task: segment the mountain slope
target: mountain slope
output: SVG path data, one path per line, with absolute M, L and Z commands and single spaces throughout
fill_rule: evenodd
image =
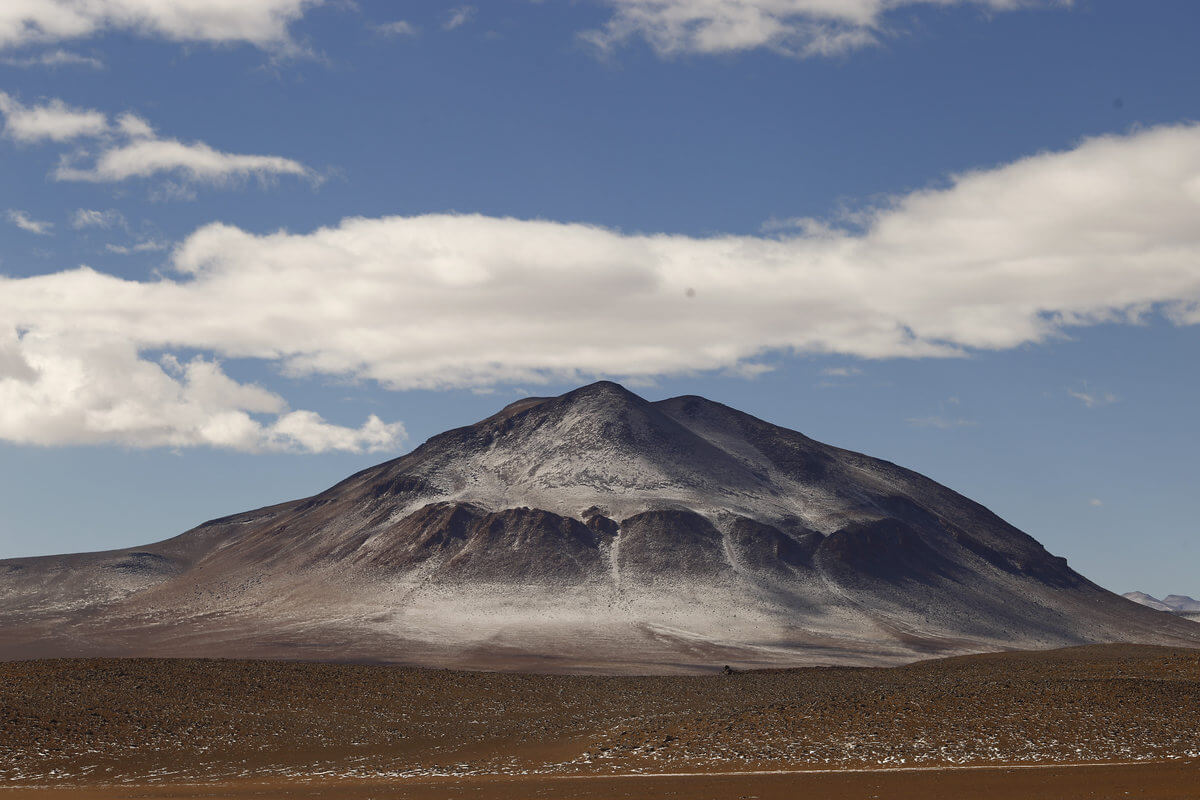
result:
M 686 671 L 728 664 L 747 666 L 829 663 L 894 663 L 940 654 L 1112 641 L 1200 645 L 1200 626 L 1148 610 L 1097 587 L 987 509 L 910 470 L 824 444 L 700 397 L 683 397 L 652 403 L 605 381 L 557 397 L 525 399 L 474 425 L 439 434 L 408 455 L 363 471 L 313 497 L 215 520 L 165 542 L 128 551 L 0 561 L 0 655 L 203 655 L 365 659 L 445 666 L 614 671 Z

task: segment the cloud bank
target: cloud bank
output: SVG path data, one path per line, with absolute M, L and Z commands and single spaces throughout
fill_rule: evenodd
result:
M 323 0 L 5 0 L 0 5 L 0 48 L 84 38 L 108 31 L 119 31 L 185 42 L 202 42 L 214 44 L 245 43 L 264 48 L 281 49 L 291 45 L 287 28 L 309 9 L 321 4 Z
M 1180 325 L 1200 321 L 1200 128 L 1189 124 L 1089 139 L 1069 151 L 1038 154 L 1004 166 L 954 176 L 945 187 L 910 193 L 857 219 L 853 230 L 812 222 L 779 237 L 632 235 L 588 225 L 463 215 L 352 219 L 308 233 L 257 234 L 219 223 L 198 229 L 171 255 L 172 278 L 133 281 L 84 269 L 0 282 L 0 363 L 9 365 L 0 382 L 0 437 L 16 441 L 121 441 L 138 445 L 203 443 L 248 448 L 317 447 L 319 420 L 284 416 L 282 400 L 222 378 L 214 358 L 260 358 L 289 375 L 373 380 L 390 389 L 465 387 L 609 376 L 628 379 L 724 368 L 754 374 L 771 353 L 832 353 L 863 358 L 946 357 L 1046 341 L 1075 326 L 1130 321 L 1158 312 Z M 327 431 L 328 439 L 353 450 L 381 446 L 387 427 L 376 419 L 357 431 Z M 149 354 L 165 352 L 206 353 L 176 375 Z M 277 415 L 274 423 L 256 423 L 254 414 Z
M 256 385 L 239 383 L 228 377 L 217 362 L 197 356 L 184 364 L 169 354 L 156 361 L 141 356 L 132 342 L 110 335 L 33 331 L 18 333 L 11 330 L 0 336 L 0 438 L 16 443 L 44 445 L 115 444 L 140 448 L 205 446 L 251 452 L 385 451 L 395 449 L 406 435 L 400 423 L 385 423 L 373 415 L 356 430 L 328 423 L 313 411 L 291 411 L 283 398 Z
M 804 57 L 836 55 L 877 43 L 886 31 L 888 13 L 907 7 L 968 5 L 994 12 L 1023 8 L 1071 5 L 1071 0 L 603 0 L 615 13 L 601 29 L 584 32 L 583 39 L 606 51 L 635 37 L 645 39 L 658 54 L 667 56 L 685 53 L 712 54 L 766 48 L 789 55 Z

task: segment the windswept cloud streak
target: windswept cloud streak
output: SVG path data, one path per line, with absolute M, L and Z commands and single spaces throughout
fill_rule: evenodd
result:
M 792 56 L 807 57 L 836 55 L 878 43 L 887 30 L 888 13 L 908 7 L 972 5 L 994 12 L 1033 7 L 1070 6 L 1072 0 L 601 0 L 613 8 L 613 16 L 602 28 L 582 33 L 583 39 L 606 51 L 635 37 L 644 38 L 659 55 L 668 56 L 685 53 L 713 54 L 766 48 Z
M 298 161 L 280 156 L 231 153 L 220 151 L 202 142 L 187 143 L 159 136 L 147 121 L 131 113 L 121 114 L 113 122 L 101 111 L 74 108 L 55 98 L 37 106 L 26 106 L 0 91 L 0 112 L 5 118 L 4 133 L 21 144 L 51 141 L 62 143 L 83 138 L 99 143 L 99 151 L 90 162 L 80 165 L 78 156 L 66 155 L 53 174 L 56 179 L 64 181 L 116 182 L 159 175 L 171 175 L 190 184 L 201 183 L 220 185 L 252 177 L 263 181 L 281 176 L 292 176 L 318 182 L 319 178 L 313 170 Z
M 32 218 L 27 212 L 17 209 L 9 209 L 6 215 L 7 219 L 14 225 L 24 231 L 38 235 L 49 235 L 53 227 L 52 223 L 45 221 L 40 221 Z
M 120 245 L 112 243 L 106 244 L 105 248 L 108 252 L 121 255 L 128 255 L 138 253 L 162 251 L 168 249 L 168 244 L 159 240 L 148 239 L 129 245 Z
M 63 164 L 53 173 L 57 179 L 66 181 L 119 182 L 134 178 L 145 178 L 164 173 L 175 174 L 189 182 L 220 185 L 229 181 L 249 177 L 265 178 L 279 176 L 314 178 L 312 171 L 304 165 L 294 160 L 277 156 L 237 154 L 219 151 L 202 142 L 184 143 L 177 140 L 151 136 L 137 138 L 103 151 L 93 164 L 81 168 L 71 164 Z
M 1045 341 L 1074 326 L 1135 320 L 1157 312 L 1182 325 L 1200 321 L 1200 125 L 1179 125 L 1087 140 L 1071 151 L 1039 154 L 998 168 L 954 176 L 947 187 L 914 192 L 857 219 L 853 231 L 815 223 L 783 237 L 630 235 L 588 225 L 460 215 L 352 219 L 308 233 L 256 234 L 218 223 L 199 229 L 178 246 L 170 259 L 175 278 L 138 282 L 83 269 L 29 278 L 0 279 L 0 334 L 7 336 L 7 363 L 29 365 L 24 374 L 0 379 L 0 405 L 13 423 L 0 426 L 0 437 L 24 441 L 55 408 L 69 404 L 78 440 L 121 429 L 106 412 L 124 397 L 157 396 L 118 376 L 164 371 L 147 353 L 186 351 L 217 358 L 252 358 L 274 363 L 287 375 L 369 379 L 389 388 L 478 387 L 602 375 L 639 378 L 725 368 L 752 374 L 771 351 L 833 353 L 868 359 L 955 356 Z M 223 433 L 204 433 L 188 394 L 192 378 L 176 376 L 166 406 L 188 408 L 166 418 L 158 437 L 129 434 L 133 442 L 222 441 Z M 227 387 L 229 397 L 210 406 L 248 415 L 280 413 L 258 395 Z M 266 424 L 232 439 L 267 447 L 277 432 Z M 359 447 L 368 447 L 382 422 L 355 433 Z M 93 403 L 85 387 L 104 386 Z M 89 354 L 101 345 L 108 360 Z
M 466 5 L 453 8 L 443 25 L 443 29 L 449 31 L 461 27 L 471 21 L 475 17 L 476 9 L 472 6 Z
M 1118 402 L 1119 398 L 1112 392 L 1089 390 L 1086 384 L 1082 390 L 1067 389 L 1067 394 L 1083 403 L 1086 408 L 1095 408 L 1113 404 Z
M 105 65 L 100 59 L 75 53 L 61 49 L 54 49 L 28 56 L 5 58 L 0 62 L 8 66 L 27 68 L 43 67 L 53 69 L 69 66 L 84 67 L 97 70 L 104 69 Z
M 292 47 L 288 28 L 309 9 L 322 4 L 323 0 L 5 0 L 0 5 L 0 48 L 84 38 L 112 30 L 185 42 L 201 42 L 215 44 L 244 43 L 276 50 Z

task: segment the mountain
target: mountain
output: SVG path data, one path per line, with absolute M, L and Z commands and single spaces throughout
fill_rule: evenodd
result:
M 1162 602 L 1175 611 L 1179 613 L 1195 613 L 1200 612 L 1200 602 L 1188 596 L 1173 594 L 1163 598 Z
M 409 454 L 358 473 L 316 496 L 218 519 L 155 545 L 109 552 L 0 561 L 0 656 L 8 658 L 95 655 L 218 656 L 388 661 L 420 665 L 553 671 L 658 672 L 808 664 L 889 664 L 946 654 L 1117 641 L 1200 645 L 1200 626 L 1141 607 L 1091 583 L 1031 538 L 980 505 L 908 469 L 819 442 L 698 396 L 649 402 L 616 384 L 602 381 L 560 396 L 520 400 L 477 424 L 439 434 Z
M 1150 595 L 1139 591 L 1125 593 L 1121 595 L 1127 599 L 1158 611 L 1162 611 L 1172 613 L 1175 609 Z
M 1188 596 L 1173 594 L 1159 600 L 1143 592 L 1129 592 L 1121 596 L 1153 609 L 1168 612 L 1193 621 L 1200 621 L 1200 602 Z

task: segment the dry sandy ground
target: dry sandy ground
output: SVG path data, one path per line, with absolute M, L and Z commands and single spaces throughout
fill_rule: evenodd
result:
M 24 789 L 0 792 L 0 796 L 21 796 L 36 800 L 196 800 L 214 798 L 257 800 L 264 798 L 321 798 L 325 800 L 423 800 L 469 798 L 476 800 L 722 800 L 795 800 L 802 797 L 829 800 L 968 800 L 975 797 L 990 800 L 1129 800 L 1194 800 L 1200 792 L 1200 764 L 1139 764 L 1011 768 L 1002 767 L 931 769 L 891 772 L 847 772 L 681 776 L 582 776 L 430 779 L 378 782 L 288 781 L 209 784 L 201 786 L 146 786 Z
M 293 797 L 368 798 L 759 798 L 1169 798 L 1200 797 L 1200 651 L 1123 645 L 964 657 L 888 669 L 818 668 L 697 677 L 609 677 L 470 673 L 380 666 L 231 661 L 73 660 L 0 663 L 0 790 L 0 795 L 46 798 Z M 654 778 L 659 773 L 702 773 Z

